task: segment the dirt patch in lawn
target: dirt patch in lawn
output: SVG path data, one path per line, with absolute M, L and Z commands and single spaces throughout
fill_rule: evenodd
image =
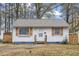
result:
M 31 44 L 0 44 L 0 55 L 3 56 L 70 56 L 68 55 L 73 56 L 79 56 L 79 45 L 71 45 L 65 44 L 67 45 L 62 44 L 64 45 L 60 44 L 35 44 L 37 45 Z

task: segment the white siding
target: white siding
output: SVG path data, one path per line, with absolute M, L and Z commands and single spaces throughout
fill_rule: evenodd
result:
M 12 42 L 32 42 L 35 41 L 31 38 L 33 37 L 25 36 L 16 36 L 16 29 L 14 27 L 12 35 Z
M 1 39 L 2 41 L 3 37 L 4 30 L 1 30 L 0 40 Z
M 69 28 L 64 28 L 63 33 L 63 37 L 66 38 L 67 38 L 68 43 L 69 41 Z
M 46 32 L 47 36 L 47 42 L 61 42 L 65 39 L 66 35 L 68 40 L 69 38 L 69 29 L 67 28 L 63 28 L 63 36 L 58 36 L 56 35 L 52 36 L 52 29 L 50 28 L 43 28 L 43 31 Z M 13 42 L 34 42 L 34 35 L 37 35 L 38 33 L 39 28 L 33 28 L 33 36 L 30 37 L 24 36 L 25 37 L 21 36 L 16 36 L 16 31 L 14 27 L 13 32 L 12 38 L 13 36 L 12 40 L 13 38 Z

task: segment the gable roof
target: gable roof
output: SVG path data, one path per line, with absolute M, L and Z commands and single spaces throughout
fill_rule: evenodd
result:
M 14 27 L 68 27 L 69 26 L 67 22 L 63 20 L 59 20 L 61 19 L 57 20 L 51 20 L 47 19 L 49 20 L 39 19 L 17 19 L 13 24 Z

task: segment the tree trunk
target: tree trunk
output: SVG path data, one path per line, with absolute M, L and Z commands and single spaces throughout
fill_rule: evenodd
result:
M 6 11 L 5 13 L 6 9 L 6 3 L 5 6 L 5 11 L 4 9 L 5 15 L 5 33 L 7 32 L 6 28 L 7 30 L 6 25 L 6 19 L 7 21 L 6 16 Z
M 23 18 L 26 18 L 26 4 L 24 2 L 24 9 L 23 14 Z
M 37 3 L 35 4 L 36 8 L 36 15 L 38 19 L 40 19 L 40 15 L 41 5 L 40 3 Z
M 19 10 L 19 3 L 16 3 L 16 19 L 20 18 L 19 17 L 19 12 L 18 14 Z
M 10 17 L 11 13 L 10 6 L 10 2 L 9 5 L 9 16 L 8 21 L 9 27 L 8 25 L 8 30 L 10 33 Z
M 68 2 L 66 9 L 66 20 L 68 24 L 69 22 L 69 10 L 70 12 L 69 8 L 70 4 Z
M 1 28 L 2 30 L 1 26 L 2 22 L 1 21 L 1 12 L 0 13 L 0 36 L 1 34 Z M 1 11 L 1 9 L 0 10 Z

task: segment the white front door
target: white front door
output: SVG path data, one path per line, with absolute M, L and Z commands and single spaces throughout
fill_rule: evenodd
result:
M 41 32 L 39 32 L 37 37 L 37 41 L 44 41 L 44 34 Z
M 44 32 L 42 28 L 40 28 L 39 30 L 38 28 L 37 36 L 37 40 L 35 41 L 45 41 L 44 36 Z

